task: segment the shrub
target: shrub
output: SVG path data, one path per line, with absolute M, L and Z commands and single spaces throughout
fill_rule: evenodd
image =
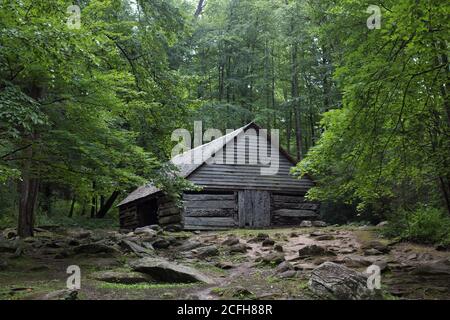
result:
M 390 224 L 384 231 L 385 235 L 392 237 L 398 237 L 402 239 L 420 243 L 435 244 L 450 244 L 450 217 L 439 209 L 422 205 L 413 211 L 402 211 L 397 214 L 392 216 L 389 218 Z

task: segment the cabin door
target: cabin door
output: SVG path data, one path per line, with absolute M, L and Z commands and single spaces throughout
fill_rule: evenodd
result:
M 270 194 L 268 191 L 252 190 L 243 190 L 239 192 L 239 225 L 242 229 L 246 227 L 253 228 L 266 227 L 270 226 Z

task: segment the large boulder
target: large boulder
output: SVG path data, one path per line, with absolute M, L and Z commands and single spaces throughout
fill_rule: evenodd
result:
M 355 300 L 364 300 L 376 298 L 376 291 L 369 289 L 367 285 L 367 278 L 365 274 L 357 272 L 344 266 L 330 262 L 325 262 L 312 271 L 309 286 L 310 290 L 320 297 L 326 299 Z
M 144 273 L 150 276 L 154 279 L 158 281 L 173 283 L 183 283 L 202 282 L 212 284 L 212 280 L 193 268 L 170 262 L 162 259 L 148 258 L 143 258 L 132 262 L 131 261 L 130 266 L 133 270 Z

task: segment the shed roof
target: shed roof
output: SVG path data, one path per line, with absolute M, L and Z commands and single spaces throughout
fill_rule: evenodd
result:
M 200 163 L 195 163 L 191 160 L 195 152 L 201 151 L 205 154 L 212 156 L 216 152 L 222 148 L 229 142 L 252 125 L 257 127 L 257 125 L 252 122 L 232 132 L 203 145 L 199 146 L 174 157 L 170 161 L 179 168 L 178 175 L 184 178 L 186 178 L 206 161 L 209 159 L 205 159 Z M 132 192 L 122 201 L 117 206 L 121 206 L 149 196 L 160 191 L 161 191 L 150 182 L 147 184 L 138 188 Z

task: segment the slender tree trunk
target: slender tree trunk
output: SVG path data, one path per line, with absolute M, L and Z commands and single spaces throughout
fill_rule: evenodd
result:
M 96 214 L 97 210 L 97 197 L 95 195 L 92 197 L 91 206 L 91 215 L 90 213 L 91 218 L 94 218 Z M 96 186 L 95 180 L 93 183 L 93 192 L 95 192 Z
M 196 18 L 200 16 L 201 15 L 206 4 L 206 1 L 204 0 L 199 0 L 196 11 L 194 15 Z
M 34 148 L 33 143 L 38 140 L 39 134 L 34 130 L 29 136 L 29 141 L 26 143 L 31 145 L 31 146 L 23 150 L 25 159 L 22 170 L 22 180 L 19 184 L 20 196 L 19 203 L 18 230 L 18 235 L 23 238 L 33 236 L 34 223 L 35 217 L 35 210 L 38 198 L 39 186 L 39 180 L 32 168 L 33 164 Z M 34 100 L 38 101 L 42 95 L 42 89 L 34 85 L 30 89 L 30 95 Z
M 38 179 L 30 177 L 28 173 L 22 178 L 22 182 L 20 184 L 20 196 L 19 211 L 18 230 L 18 234 L 21 238 L 30 237 L 34 235 L 33 231 L 34 225 L 34 213 L 38 197 L 39 183 Z
M 299 96 L 298 87 L 298 78 L 297 63 L 297 59 L 298 47 L 296 43 L 293 43 L 291 51 L 291 99 L 292 97 L 295 125 L 296 147 L 296 153 L 297 161 L 301 161 L 302 157 L 302 142 L 301 121 L 301 116 L 298 104 L 299 104 L 298 100 Z
M 72 199 L 71 205 L 68 217 L 72 217 L 73 216 L 74 208 L 76 201 L 76 196 L 74 195 Z
M 119 195 L 121 193 L 118 191 L 114 191 L 111 195 L 106 201 L 105 203 L 96 214 L 96 218 L 104 218 L 112 206 Z

